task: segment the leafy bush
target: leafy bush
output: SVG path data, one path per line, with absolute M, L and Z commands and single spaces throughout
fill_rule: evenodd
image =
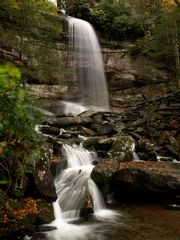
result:
M 89 6 L 90 8 L 89 1 L 87 0 L 72 0 L 68 1 L 64 1 L 66 2 L 66 14 L 74 17 L 82 18 L 86 18 L 89 12 Z
M 91 12 L 90 19 L 90 20 L 99 31 L 103 33 L 106 37 L 106 38 L 111 39 L 120 40 L 128 38 L 136 38 L 143 35 L 142 29 L 137 15 L 131 11 L 131 9 L 126 6 L 122 3 L 111 3 L 111 1 L 103 0 L 102 1 L 94 6 Z
M 179 39 L 180 31 L 180 17 L 179 10 L 180 9 L 176 8 L 174 10 L 167 14 L 162 17 L 158 24 L 153 28 L 151 33 L 150 38 L 146 38 L 144 41 L 143 52 L 158 61 L 162 61 L 166 63 L 170 68 L 176 68 L 176 57 L 176 46 L 178 52 L 178 47 L 180 44 L 180 37 Z
M 21 74 L 19 70 L 11 64 L 0 65 L 0 164 L 1 180 L 7 180 L 11 181 L 9 187 L 12 187 L 15 191 L 22 183 L 22 181 L 25 174 L 36 159 L 32 160 L 31 155 L 35 156 L 34 152 L 38 153 L 41 141 L 34 129 L 36 124 L 39 119 L 39 113 L 35 110 L 34 105 L 34 100 L 28 91 L 23 89 L 20 84 L 21 78 Z M 12 184 L 13 181 L 14 187 Z

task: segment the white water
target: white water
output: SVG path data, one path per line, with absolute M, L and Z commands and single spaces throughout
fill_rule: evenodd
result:
M 64 105 L 64 114 L 68 114 L 71 113 L 71 114 L 76 116 L 77 115 L 89 109 L 87 107 L 82 105 L 83 104 L 78 103 L 63 101 L 62 100 L 62 104 Z
M 140 159 L 136 152 L 134 151 L 132 152 L 133 160 L 136 161 L 140 161 Z
M 50 225 L 58 227 L 56 228 L 58 229 L 47 233 L 48 239 L 61 240 L 99 239 L 103 239 L 103 235 L 105 232 L 105 228 L 102 233 L 102 225 L 105 222 L 116 222 L 117 213 L 113 211 L 106 209 L 104 201 L 98 188 L 90 176 L 91 172 L 93 168 L 92 162 L 96 159 L 96 155 L 92 152 L 90 152 L 80 146 L 75 145 L 71 146 L 65 144 L 63 147 L 62 153 L 67 160 L 67 168 L 63 170 L 55 180 L 56 191 L 58 196 L 57 201 L 53 205 L 54 209 L 54 213 L 55 219 Z M 80 215 L 81 211 L 86 205 L 88 199 L 91 199 L 93 207 L 94 212 L 90 217 L 98 220 L 103 222 L 101 223 L 81 224 L 71 224 L 75 220 L 80 219 Z
M 70 97 L 75 96 L 80 100 L 78 105 L 82 105 L 88 108 L 103 111 L 109 110 L 109 105 L 107 88 L 101 51 L 97 38 L 92 26 L 87 22 L 83 20 L 74 18 L 72 17 L 68 17 L 69 33 L 69 57 L 68 61 L 69 65 L 68 72 L 69 84 L 68 89 Z M 73 92 L 76 88 L 76 93 Z
M 100 240 L 105 239 L 105 235 L 108 230 L 106 223 L 117 223 L 116 218 L 120 215 L 113 211 L 106 209 L 102 196 L 98 188 L 90 176 L 94 166 L 92 164 L 96 157 L 94 153 L 90 152 L 79 146 L 73 145 L 75 146 L 64 145 L 62 153 L 67 160 L 67 168 L 63 170 L 55 180 L 55 186 L 58 197 L 57 201 L 53 204 L 55 220 L 49 225 L 56 226 L 57 230 L 51 231 L 46 233 L 48 240 L 95 240 L 93 239 Z M 70 17 L 68 17 L 69 29 L 69 74 L 69 83 L 68 90 L 71 97 L 73 96 L 80 100 L 77 102 L 64 102 L 65 106 L 65 113 L 72 113 L 76 115 L 88 109 L 99 111 L 109 111 L 109 103 L 105 76 L 102 57 L 98 41 L 95 33 L 91 25 L 85 21 Z M 93 214 L 87 216 L 91 220 L 80 224 L 72 224 L 72 222 L 81 219 L 81 213 L 86 207 L 88 202 L 93 208 Z
M 86 204 L 88 197 L 91 196 L 94 208 L 94 214 L 100 210 L 105 209 L 105 205 L 102 197 L 100 192 L 98 188 L 90 176 L 93 167 L 92 163 L 95 159 L 95 154 L 94 154 L 79 146 L 75 145 L 71 146 L 67 145 L 63 145 L 63 153 L 67 160 L 67 167 L 60 175 L 55 181 L 56 190 L 58 197 L 58 202 L 61 209 L 61 216 L 65 219 L 72 219 L 80 217 L 80 211 Z M 55 209 L 55 212 L 59 210 Z

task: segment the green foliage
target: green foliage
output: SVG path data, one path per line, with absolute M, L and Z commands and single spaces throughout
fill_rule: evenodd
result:
M 60 73 L 63 73 L 65 63 L 59 55 L 62 48 L 60 44 L 64 39 L 63 26 L 63 18 L 58 15 L 56 6 L 47 0 L 42 0 L 38 1 L 34 0 L 0 0 L 0 45 L 2 41 L 9 52 L 13 48 L 15 52 L 13 60 L 19 60 L 24 63 L 25 67 L 21 69 L 23 75 L 27 81 L 35 83 L 58 83 L 63 80 Z
M 106 0 L 102 0 L 102 1 L 94 6 L 91 12 L 90 21 L 94 24 L 96 28 L 100 31 L 109 39 L 122 40 L 122 39 L 131 38 L 137 38 L 137 37 L 142 35 L 142 29 L 140 23 L 138 19 L 138 15 L 131 11 L 131 9 L 120 2 L 120 3 L 115 2 Z
M 74 17 L 82 18 L 86 18 L 89 12 L 89 10 L 90 4 L 88 0 L 67 0 L 62 2 L 65 2 L 65 6 L 66 14 Z
M 29 106 L 32 106 L 33 103 L 31 97 L 28 92 L 20 87 L 21 73 L 17 68 L 10 64 L 5 65 L 0 67 L 0 110 L 1 108 L 0 117 L 0 123 L 1 121 L 0 130 L 0 138 L 13 139 L 19 141 L 26 141 L 26 135 L 28 134 L 30 138 L 32 134 L 32 127 L 34 127 L 35 120 L 34 116 L 30 114 Z
M 156 60 L 166 62 L 169 67 L 175 69 L 176 61 L 175 51 L 175 47 L 176 43 L 179 47 L 180 45 L 180 17 L 179 10 L 177 7 L 176 9 L 168 14 L 164 15 L 161 19 L 159 23 L 153 28 L 150 37 L 145 39 L 143 48 L 143 52 L 151 57 Z
M 34 130 L 35 126 L 40 119 L 39 114 L 35 108 L 35 101 L 27 90 L 23 89 L 20 84 L 21 80 L 21 74 L 19 70 L 11 64 L 0 65 L 0 170 L 2 179 L 1 180 L 14 178 L 15 185 L 17 190 L 18 186 L 23 178 L 29 166 L 33 164 L 38 158 L 39 149 L 41 144 L 41 140 L 38 135 Z M 36 156 L 32 161 L 31 155 Z
M 31 38 L 35 38 L 39 41 L 44 41 L 48 42 L 55 38 L 60 38 L 60 34 L 62 33 L 62 20 L 57 14 L 57 9 L 52 3 L 47 0 L 41 0 L 37 1 L 33 0 L 1 0 L 0 5 L 1 33 L 6 34 L 9 38 L 15 42 L 17 46 L 22 52 L 26 44 L 27 37 Z

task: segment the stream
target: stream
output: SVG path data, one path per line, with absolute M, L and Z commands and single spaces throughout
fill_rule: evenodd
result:
M 74 146 L 67 145 L 63 145 L 62 154 L 67 158 L 67 167 L 55 178 L 55 183 L 58 199 L 53 205 L 54 209 L 55 220 L 51 223 L 43 226 L 53 228 L 53 231 L 42 232 L 36 233 L 33 239 L 38 240 L 44 239 L 51 240 L 95 240 L 107 240 L 111 239 L 124 240 L 176 240 L 180 240 L 180 211 L 176 211 L 169 209 L 167 209 L 165 203 L 158 204 L 157 202 L 155 203 L 129 201 L 116 202 L 110 198 L 108 203 L 105 203 L 98 188 L 94 182 L 90 177 L 91 172 L 93 168 L 93 161 L 97 161 L 95 153 L 88 151 L 81 146 L 73 145 Z M 86 215 L 82 215 L 83 207 L 86 208 L 88 201 L 94 210 Z
M 57 202 L 53 203 L 55 220 L 45 226 L 53 231 L 41 232 L 36 233 L 33 240 L 93 240 L 153 240 L 180 240 L 180 211 L 176 211 L 165 208 L 164 204 L 135 203 L 130 201 L 126 202 L 117 203 L 110 199 L 110 203 L 105 203 L 100 191 L 91 177 L 91 172 L 94 166 L 93 162 L 98 160 L 95 153 L 87 150 L 81 146 L 64 144 L 62 148 L 62 154 L 67 161 L 66 168 L 61 171 L 56 177 L 55 182 L 56 192 L 58 196 Z M 68 17 L 69 31 L 69 49 L 68 70 L 70 74 L 69 81 L 67 85 L 69 97 L 73 97 L 79 101 L 75 102 L 63 102 L 65 105 L 64 114 L 72 113 L 76 115 L 88 109 L 96 111 L 109 111 L 109 102 L 102 58 L 99 44 L 94 31 L 90 24 L 82 20 L 70 17 Z M 138 160 L 138 155 L 133 157 Z

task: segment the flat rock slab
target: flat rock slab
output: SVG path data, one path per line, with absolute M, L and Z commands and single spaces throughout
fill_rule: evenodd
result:
M 91 174 L 91 178 L 98 184 L 99 184 L 110 181 L 115 174 L 117 173 L 119 164 L 118 163 L 116 160 L 108 159 L 102 159 L 95 167 L 92 172 Z
M 169 193 L 175 194 L 179 194 L 180 192 L 180 164 L 178 163 L 153 162 L 147 161 L 148 162 L 142 161 L 131 161 L 133 162 L 128 162 L 120 163 L 119 168 L 119 170 L 115 177 L 116 186 L 121 184 L 122 183 L 126 183 L 136 188 L 142 189 L 150 191 Z

